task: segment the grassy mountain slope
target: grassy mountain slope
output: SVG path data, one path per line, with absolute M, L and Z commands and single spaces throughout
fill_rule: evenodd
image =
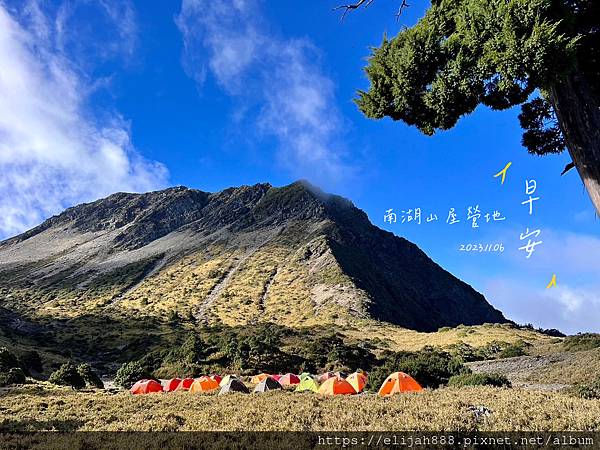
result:
M 109 355 L 137 342 L 152 345 L 167 342 L 182 329 L 221 324 L 231 326 L 269 322 L 292 327 L 331 326 L 350 329 L 363 323 L 396 331 L 392 325 L 424 332 L 448 326 L 507 322 L 500 312 L 491 307 L 483 296 L 433 262 L 416 245 L 372 225 L 365 214 L 346 199 L 324 193 L 302 181 L 282 188 L 261 184 L 208 193 L 180 187 L 144 194 L 116 194 L 95 202 L 71 208 L 27 232 L 0 243 L 0 320 L 7 334 L 22 336 L 57 347 L 72 349 L 79 355 Z

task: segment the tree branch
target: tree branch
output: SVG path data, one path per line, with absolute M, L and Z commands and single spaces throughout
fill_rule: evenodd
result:
M 340 19 L 342 22 L 349 11 L 359 9 L 363 4 L 365 8 L 371 5 L 375 0 L 359 0 L 355 3 L 342 5 L 333 8 L 334 11 L 341 9 L 345 9 Z M 410 5 L 407 0 L 403 0 L 396 14 L 396 19 L 399 20 L 402 13 L 404 9 L 410 7 Z
M 341 5 L 332 9 L 335 11 L 340 9 L 344 9 L 344 11 L 340 20 L 343 21 L 346 15 L 350 10 L 354 10 L 360 8 L 364 3 L 365 7 L 367 7 L 372 4 L 374 0 L 358 0 L 357 2 L 353 4 Z
M 400 19 L 400 15 L 401 16 L 404 9 L 405 8 L 410 7 L 406 0 L 402 0 L 402 2 L 396 15 L 397 22 Z

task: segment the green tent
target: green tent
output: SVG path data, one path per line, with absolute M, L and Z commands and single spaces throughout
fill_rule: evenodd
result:
M 301 381 L 306 378 L 310 378 L 316 380 L 316 376 L 311 374 L 307 372 L 304 372 L 300 374 L 299 377 Z
M 319 388 L 317 381 L 313 378 L 309 376 L 303 378 L 302 377 L 300 382 L 297 386 L 295 390 L 295 392 L 300 392 L 309 391 L 318 392 Z

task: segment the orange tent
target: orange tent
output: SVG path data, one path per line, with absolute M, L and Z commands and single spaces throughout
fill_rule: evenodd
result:
M 252 384 L 258 384 L 270 376 L 269 374 L 265 373 L 260 373 L 260 374 L 253 376 L 250 381 L 251 381 Z
M 180 384 L 182 379 L 178 378 L 173 378 L 165 382 L 164 391 L 169 392 L 175 391 Z
M 177 385 L 176 391 L 182 391 L 180 390 L 188 391 L 195 380 L 194 378 L 184 378 L 184 380 L 183 378 L 178 386 Z
M 364 388 L 367 382 L 367 377 L 365 374 L 356 372 L 351 374 L 346 378 L 346 382 L 350 383 L 357 393 L 361 392 Z
M 194 393 L 197 392 L 208 392 L 216 389 L 220 386 L 218 382 L 208 377 L 201 377 L 193 382 L 189 390 L 189 391 Z
M 403 392 L 419 391 L 423 390 L 419 383 L 410 376 L 402 372 L 395 372 L 388 376 L 382 385 L 378 392 L 378 396 L 387 396 Z
M 325 381 L 319 388 L 318 393 L 324 395 L 345 395 L 356 394 L 356 391 L 352 385 L 347 381 L 338 377 L 332 377 Z
M 144 379 L 137 382 L 131 388 L 130 392 L 135 395 L 140 394 L 146 394 L 158 392 L 163 392 L 163 389 L 160 383 L 154 380 L 148 380 Z

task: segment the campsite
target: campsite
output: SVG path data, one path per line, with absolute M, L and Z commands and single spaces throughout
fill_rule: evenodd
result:
M 316 439 L 370 433 L 489 436 L 495 433 L 529 438 L 543 433 L 600 438 L 600 0 L 323 0 L 308 2 L 232 0 L 0 0 L 0 450 L 108 450 L 226 448 L 235 450 L 339 447 Z M 340 447 L 413 447 L 379 439 Z M 465 439 L 463 448 L 497 448 Z M 438 449 L 429 440 L 413 448 Z
M 528 329 L 488 325 L 477 327 L 461 327 L 430 334 L 403 333 L 399 335 L 413 352 L 401 353 L 403 359 L 391 365 L 416 374 L 414 378 L 388 369 L 386 365 L 373 367 L 370 373 L 361 369 L 351 373 L 347 361 L 326 366 L 329 370 L 295 373 L 221 369 L 219 373 L 191 376 L 185 375 L 204 366 L 177 366 L 170 377 L 145 380 L 130 378 L 123 386 L 115 385 L 114 378 L 104 379 L 104 389 L 86 385 L 80 388 L 27 378 L 27 383 L 3 388 L 0 400 L 0 426 L 3 431 L 93 431 L 239 431 L 317 431 L 322 430 L 359 431 L 400 429 L 404 430 L 527 431 L 550 427 L 556 430 L 600 431 L 600 401 L 595 399 L 594 375 L 600 368 L 600 340 L 592 334 L 563 338 L 550 336 Z M 458 366 L 456 360 L 442 353 L 418 347 L 429 340 L 442 342 L 466 363 Z M 508 347 L 499 340 L 485 341 L 488 336 L 527 340 L 527 347 Z M 452 376 L 448 368 L 456 366 L 458 372 Z M 478 350 L 483 356 L 473 356 Z

